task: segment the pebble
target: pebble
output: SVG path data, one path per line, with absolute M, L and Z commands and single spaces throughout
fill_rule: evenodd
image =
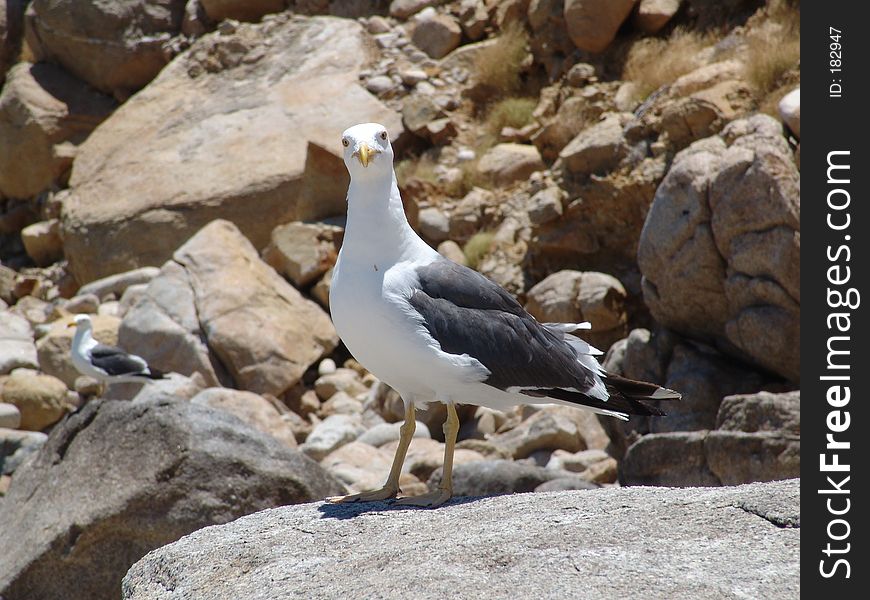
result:
M 315 461 L 319 461 L 338 448 L 353 441 L 364 432 L 359 415 L 350 415 L 336 414 L 328 417 L 314 427 L 304 443 L 298 448 Z
M 395 423 L 384 423 L 376 425 L 369 429 L 358 438 L 358 441 L 368 444 L 375 447 L 380 447 L 400 439 L 400 432 L 401 422 Z M 425 423 L 417 421 L 413 438 L 431 438 L 430 432 Z
M 334 360 L 330 358 L 326 358 L 321 361 L 318 366 L 318 375 L 321 376 L 328 375 L 336 372 L 337 368 L 336 364 Z
M 370 92 L 376 94 L 381 94 L 393 89 L 395 84 L 391 78 L 386 76 L 381 75 L 373 77 L 366 82 L 366 89 Z

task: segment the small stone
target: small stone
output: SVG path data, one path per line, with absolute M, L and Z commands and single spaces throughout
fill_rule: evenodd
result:
M 359 437 L 358 441 L 366 443 L 376 447 L 384 446 L 392 442 L 397 442 L 400 437 L 400 429 L 403 424 L 401 421 L 396 423 L 384 423 L 376 425 L 368 430 Z M 417 420 L 413 438 L 431 438 L 429 428 L 423 423 Z
M 431 121 L 425 125 L 425 129 L 426 135 L 432 143 L 439 146 L 448 144 L 458 133 L 454 122 L 449 118 L 444 118 Z
M 343 368 L 335 370 L 333 373 L 321 376 L 315 382 L 315 391 L 317 395 L 322 401 L 326 401 L 339 391 L 345 392 L 351 396 L 355 396 L 365 393 L 369 390 L 361 381 L 358 373 L 351 369 Z
M 99 298 L 103 298 L 110 294 L 114 294 L 120 298 L 129 287 L 136 285 L 143 285 L 148 283 L 160 273 L 160 269 L 156 267 L 144 267 L 117 274 L 93 281 L 83 286 L 78 290 L 78 294 L 94 294 Z
M 366 82 L 366 89 L 373 94 L 380 95 L 392 90 L 395 84 L 391 78 L 386 76 L 374 76 Z
M 573 87 L 579 88 L 593 82 L 597 79 L 595 73 L 595 69 L 593 65 L 586 63 L 577 63 L 571 67 L 566 76 L 567 84 Z
M 360 491 L 377 488 L 382 484 L 391 465 L 391 457 L 386 453 L 370 445 L 357 440 L 340 447 L 330 453 L 320 461 L 321 466 L 354 491 Z
M 38 266 L 47 266 L 63 258 L 63 242 L 60 236 L 59 220 L 55 219 L 31 224 L 20 231 L 20 236 L 27 253 Z
M 100 300 L 94 293 L 88 293 L 75 296 L 67 301 L 63 307 L 66 311 L 72 314 L 93 314 L 97 313 L 100 305 Z
M 318 368 L 318 375 L 321 376 L 328 375 L 332 374 L 336 372 L 337 368 L 336 364 L 334 360 L 330 358 L 325 358 L 319 363 Z
M 473 149 L 467 148 L 459 148 L 456 155 L 457 162 L 466 162 L 474 160 L 476 157 L 476 153 Z
M 664 27 L 668 22 L 679 10 L 682 0 L 640 0 L 636 11 L 633 18 L 634 23 L 638 29 L 645 33 L 650 34 L 656 33 Z
M 39 431 L 57 422 L 66 412 L 65 404 L 67 387 L 63 382 L 52 376 L 20 370 L 13 373 L 5 382 L 2 389 L 2 402 L 13 404 L 19 409 L 21 416 L 20 429 Z
M 37 451 L 46 441 L 48 436 L 40 432 L 0 428 L 0 473 L 7 475 L 13 474 L 26 458 Z
M 303 288 L 318 279 L 336 263 L 338 249 L 343 235 L 343 228 L 325 223 L 313 223 L 293 222 L 276 227 L 272 232 L 269 245 L 263 250 L 263 260 L 290 280 L 297 288 Z
M 389 8 L 389 15 L 400 20 L 405 20 L 424 9 L 432 6 L 436 0 L 391 0 Z
M 800 87 L 782 97 L 778 105 L 778 111 L 783 121 L 795 136 L 800 140 Z
M 428 207 L 421 210 L 418 218 L 420 234 L 425 239 L 433 243 L 437 244 L 447 239 L 449 235 L 449 223 L 447 215 L 441 210 L 435 207 Z
M 346 392 L 338 391 L 322 404 L 319 411 L 320 416 L 325 418 L 333 414 L 361 414 L 363 410 L 363 406 L 361 401 L 348 395 Z
M 399 75 L 406 86 L 414 86 L 421 82 L 426 81 L 428 77 L 427 73 L 420 69 L 407 69 L 399 71 Z
M 120 302 L 116 300 L 109 300 L 111 301 L 102 302 L 99 306 L 97 310 L 98 315 L 120 318 Z
M 546 466 L 550 470 L 562 470 L 577 473 L 585 471 L 594 464 L 606 460 L 611 457 L 603 449 L 590 449 L 572 453 L 561 449 L 557 449 L 552 453 L 551 457 Z
M 557 219 L 563 214 L 563 208 L 562 199 L 564 194 L 559 187 L 554 186 L 543 189 L 532 196 L 529 201 L 528 207 L 528 213 L 530 221 L 533 225 L 541 225 Z
M 442 256 L 452 261 L 467 267 L 467 261 L 464 253 L 459 245 L 455 241 L 449 240 L 445 240 L 438 245 L 437 250 Z
M 573 476 L 559 477 L 543 483 L 535 488 L 533 492 L 552 492 L 572 490 L 586 490 L 597 489 L 601 487 L 578 475 Z
M 383 17 L 379 15 L 374 15 L 368 19 L 367 25 L 367 29 L 369 33 L 374 35 L 379 34 L 386 33 L 391 31 L 391 27 L 388 21 Z
M 422 13 L 416 19 L 416 24 L 411 35 L 411 41 L 431 58 L 439 59 L 445 56 L 459 46 L 462 31 L 456 20 L 452 16 L 441 14 L 428 15 L 423 18 Z
M 17 406 L 9 403 L 0 402 L 0 428 L 18 429 L 21 423 L 21 413 Z
M 319 461 L 338 448 L 353 441 L 364 432 L 359 415 L 348 415 L 336 414 L 328 417 L 320 423 L 316 425 L 299 449 L 314 460 Z
M 482 175 L 491 178 L 496 185 L 505 186 L 518 181 L 527 179 L 534 172 L 546 169 L 536 146 L 511 143 L 503 143 L 495 146 L 482 156 L 478 164 L 478 169 Z
M 534 450 L 545 449 L 553 450 L 562 449 L 572 452 L 586 449 L 586 444 L 579 434 L 576 424 L 563 415 L 549 411 L 541 410 L 510 431 L 492 436 L 489 441 L 508 450 L 515 459 L 528 457 Z
M 616 460 L 610 456 L 607 459 L 594 463 L 579 475 L 587 480 L 602 484 L 609 483 L 616 483 L 618 475 L 618 465 Z

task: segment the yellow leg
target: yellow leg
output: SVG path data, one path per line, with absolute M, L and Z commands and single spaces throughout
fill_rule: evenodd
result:
M 452 474 L 453 458 L 457 434 L 459 429 L 459 419 L 453 403 L 447 403 L 448 416 L 443 427 L 445 438 L 445 448 L 442 479 L 438 490 L 423 495 L 404 498 L 397 501 L 396 505 L 404 505 L 428 507 L 436 507 L 444 503 L 452 497 L 453 491 Z
M 388 478 L 384 486 L 376 490 L 344 496 L 339 496 L 327 498 L 327 502 L 336 503 L 376 501 L 383 500 L 395 497 L 399 491 L 399 480 L 403 464 L 416 427 L 415 408 L 413 404 L 409 404 L 405 412 L 405 420 L 400 429 L 400 439 Z

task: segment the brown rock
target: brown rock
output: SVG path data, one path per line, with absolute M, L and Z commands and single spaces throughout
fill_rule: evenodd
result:
M 297 382 L 308 367 L 333 350 L 339 340 L 328 317 L 316 304 L 304 298 L 260 259 L 250 243 L 232 223 L 218 220 L 205 227 L 178 250 L 159 276 L 150 282 L 146 296 L 125 315 L 120 338 L 158 369 L 179 371 L 171 361 L 178 355 L 182 368 L 201 367 L 206 380 L 219 378 L 223 367 L 239 388 L 279 396 Z M 184 354 L 189 347 L 197 350 L 193 365 Z M 219 359 L 212 361 L 208 349 Z
M 351 396 L 355 396 L 365 393 L 368 389 L 362 382 L 359 376 L 354 370 L 346 368 L 341 368 L 332 373 L 324 375 L 317 379 L 315 383 L 315 391 L 320 399 L 324 401 L 329 399 L 335 394 L 341 391 L 346 393 Z
M 235 416 L 252 427 L 275 438 L 289 448 L 297 448 L 297 442 L 293 431 L 289 424 L 283 419 L 277 409 L 267 400 L 261 396 L 250 392 L 225 388 L 208 388 L 195 395 L 189 402 L 198 404 L 227 412 Z
M 42 221 L 25 227 L 21 232 L 21 238 L 28 256 L 39 266 L 47 266 L 63 258 L 63 244 L 60 234 L 60 227 L 57 219 L 52 219 L 48 221 Z
M 721 485 L 719 480 L 709 469 L 704 447 L 709 431 L 704 431 L 664 433 L 646 435 L 630 446 L 620 466 L 619 482 L 623 485 L 649 485 L 682 487 L 693 486 L 716 486 Z
M 320 461 L 320 465 L 334 477 L 354 491 L 361 491 L 375 489 L 382 485 L 390 468 L 392 462 L 390 454 L 368 444 L 357 441 L 353 441 L 331 452 Z
M 2 402 L 11 404 L 17 407 L 21 415 L 20 428 L 25 430 L 40 431 L 57 422 L 67 411 L 65 404 L 67 389 L 66 384 L 53 376 L 23 371 L 19 371 L 9 376 L 0 389 Z
M 678 149 L 684 147 L 693 141 L 710 136 L 718 132 L 728 123 L 747 111 L 751 105 L 752 99 L 751 91 L 746 83 L 738 80 L 728 80 L 694 93 L 687 97 L 665 106 L 661 118 L 661 127 L 670 143 Z
M 168 57 L 162 46 L 180 31 L 185 0 L 168 0 L 148 4 L 148 9 L 144 10 L 140 0 L 121 0 L 116 2 L 79 4 L 76 0 L 34 0 L 27 11 L 26 24 L 26 40 L 38 60 L 57 62 L 74 75 L 100 90 L 123 99 L 147 84 L 168 63 Z
M 607 48 L 613 40 L 620 26 L 630 13 L 635 4 L 636 0 L 565 0 L 564 7 L 564 16 L 569 35 L 578 49 L 593 52 L 600 52 Z
M 677 12 L 682 4 L 682 0 L 640 0 L 638 4 L 638 8 L 634 15 L 633 21 L 636 27 L 645 33 L 654 34 L 663 28 L 667 23 Z
M 272 231 L 270 244 L 263 250 L 263 260 L 268 264 L 291 280 L 295 286 L 302 288 L 320 277 L 335 264 L 343 233 L 343 228 L 323 223 L 307 223 L 295 222 L 278 226 Z
M 63 234 L 71 270 L 82 283 L 132 268 L 163 264 L 180 244 L 216 217 L 232 220 L 257 248 L 265 248 L 276 225 L 343 214 L 346 209 L 347 173 L 340 155 L 340 134 L 351 122 L 374 121 L 385 124 L 395 141 L 403 130 L 398 116 L 359 86 L 359 73 L 369 61 L 369 37 L 355 21 L 325 17 L 295 18 L 282 14 L 262 24 L 240 24 L 232 34 L 211 33 L 197 40 L 191 48 L 165 68 L 147 88 L 124 104 L 122 113 L 111 117 L 80 149 L 70 179 L 72 191 L 63 208 Z M 130 188 L 147 189 L 148 194 L 127 194 Z
M 0 194 L 10 197 L 25 198 L 33 196 L 66 177 L 73 161 L 77 146 L 83 142 L 95 127 L 109 115 L 116 105 L 113 101 L 54 65 L 19 63 L 8 72 L 6 82 L 0 94 Z
M 545 449 L 553 450 L 560 449 L 575 452 L 586 449 L 586 442 L 581 436 L 575 423 L 565 415 L 549 409 L 541 409 L 512 430 L 492 436 L 489 441 L 508 450 L 514 459 L 525 458 L 536 450 Z
M 17 368 L 38 368 L 37 355 L 33 337 L 33 332 L 30 324 L 24 317 L 8 311 L 0 311 L 0 375 L 4 375 Z
M 420 18 L 415 25 L 411 34 L 412 42 L 432 58 L 439 59 L 445 56 L 458 47 L 461 39 L 461 28 L 455 19 L 451 16 L 443 14 L 437 14 L 424 18 Z
M 552 274 L 532 287 L 528 292 L 525 308 L 541 322 L 565 323 L 580 323 L 588 320 L 592 325 L 592 329 L 577 332 L 580 337 L 603 350 L 625 336 L 627 318 L 625 305 L 627 294 L 621 283 L 614 277 L 603 273 L 571 271 L 565 270 Z
M 285 9 L 285 0 L 199 0 L 208 18 L 216 23 L 226 19 L 255 22 L 260 20 L 265 15 L 280 12 Z
M 482 156 L 478 164 L 478 170 L 484 176 L 490 178 L 499 186 L 505 186 L 520 180 L 526 180 L 533 172 L 544 170 L 545 166 L 538 151 L 535 146 L 511 143 L 503 143 L 495 146 Z
M 623 127 L 632 118 L 629 113 L 615 114 L 611 113 L 600 122 L 580 132 L 559 154 L 566 167 L 573 173 L 590 174 L 613 169 L 624 159 L 628 152 L 628 147 L 623 136 Z

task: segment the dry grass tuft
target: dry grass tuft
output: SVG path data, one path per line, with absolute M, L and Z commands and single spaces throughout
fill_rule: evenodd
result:
M 528 53 L 528 36 L 522 26 L 517 24 L 510 24 L 497 38 L 493 45 L 481 50 L 476 57 L 474 62 L 475 80 L 477 84 L 491 90 L 492 97 L 501 97 L 513 95 L 521 89 L 521 74 L 524 62 Z
M 786 79 L 790 71 L 799 70 L 800 58 L 800 15 L 799 8 L 790 3 L 779 0 L 772 0 L 765 9 L 768 22 L 765 27 L 758 27 L 749 34 L 747 41 L 747 51 L 744 59 L 745 77 L 761 99 L 760 104 L 765 104 L 767 97 L 787 83 Z
M 536 100 L 532 98 L 506 98 L 496 103 L 489 109 L 486 120 L 486 129 L 492 134 L 497 136 L 504 127 L 521 128 L 531 123 L 533 119 L 532 114 L 537 104 Z
M 465 245 L 463 250 L 467 263 L 470 268 L 477 269 L 480 262 L 492 249 L 494 241 L 494 233 L 490 232 L 482 231 L 473 235 Z
M 662 86 L 670 84 L 681 76 L 699 67 L 696 56 L 699 52 L 717 41 L 717 36 L 711 33 L 700 33 L 677 27 L 667 39 L 657 38 L 642 38 L 635 42 L 630 49 L 624 66 L 622 79 L 633 82 L 637 85 L 638 99 L 643 99 Z
M 395 170 L 397 179 L 401 184 L 415 179 L 435 185 L 438 183 L 435 171 L 436 164 L 434 160 L 428 156 L 425 155 L 418 158 L 412 157 L 398 162 L 395 166 Z

